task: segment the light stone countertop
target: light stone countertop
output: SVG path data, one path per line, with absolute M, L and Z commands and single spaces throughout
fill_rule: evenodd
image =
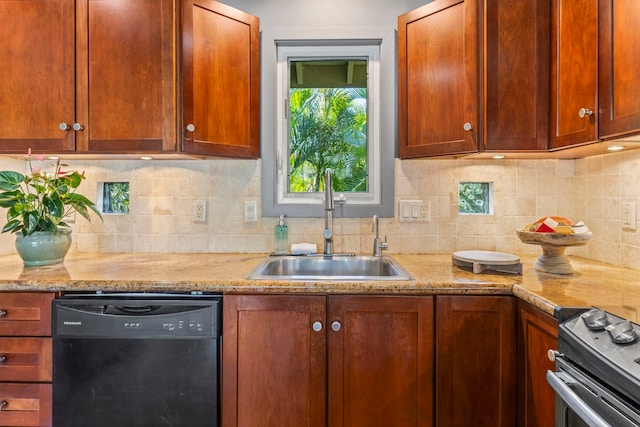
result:
M 104 291 L 121 292 L 144 291 L 202 291 L 236 293 L 311 293 L 352 294 L 356 293 L 429 295 L 435 294 L 514 295 L 552 315 L 557 307 L 573 307 L 596 306 L 636 322 L 639 318 L 640 302 L 640 271 L 616 267 L 576 257 L 570 257 L 575 273 L 569 277 L 535 272 L 533 268 L 536 257 L 522 257 L 523 275 L 495 274 L 475 274 L 452 265 L 450 255 L 392 255 L 413 277 L 412 281 L 357 282 L 246 280 L 245 276 L 265 258 L 264 254 L 117 254 L 75 253 L 67 256 L 64 263 L 52 266 L 24 268 L 18 255 L 0 256 L 0 291 Z

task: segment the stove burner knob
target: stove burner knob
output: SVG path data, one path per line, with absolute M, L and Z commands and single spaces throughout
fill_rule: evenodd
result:
M 565 355 L 556 350 L 550 349 L 547 351 L 547 356 L 548 358 L 551 362 L 555 362 L 557 358 L 561 358 Z
M 592 309 L 587 312 L 581 314 L 581 317 L 588 328 L 592 330 L 603 330 L 609 323 L 606 312 L 600 309 Z
M 633 343 L 637 339 L 637 335 L 633 327 L 629 321 L 623 321 L 614 325 L 608 325 L 605 329 L 608 331 L 611 338 L 614 343 L 622 344 L 626 344 Z

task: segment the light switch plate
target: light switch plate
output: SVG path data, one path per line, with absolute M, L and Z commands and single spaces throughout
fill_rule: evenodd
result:
M 398 214 L 399 218 L 399 222 L 430 222 L 430 202 L 425 203 L 423 200 L 399 200 L 399 209 Z
M 245 201 L 244 204 L 244 222 L 257 222 L 257 201 L 253 200 L 251 201 Z

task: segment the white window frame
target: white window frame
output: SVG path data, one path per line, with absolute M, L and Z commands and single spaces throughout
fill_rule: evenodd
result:
M 349 41 L 336 42 L 333 45 L 323 41 L 316 45 L 311 43 L 303 46 L 298 44 L 290 45 L 286 43 L 277 44 L 276 99 L 276 201 L 279 206 L 294 205 L 319 205 L 323 203 L 324 192 L 289 192 L 288 179 L 290 150 L 289 131 L 289 101 L 290 61 L 326 59 L 366 59 L 367 65 L 367 192 L 334 193 L 334 199 L 339 203 L 345 205 L 379 205 L 381 201 L 381 154 L 380 131 L 380 43 L 373 41 Z

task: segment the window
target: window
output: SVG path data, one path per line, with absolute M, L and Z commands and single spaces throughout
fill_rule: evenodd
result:
M 102 192 L 101 197 L 98 198 L 98 206 L 102 206 L 102 213 L 121 214 L 129 214 L 129 182 L 104 182 L 102 185 Z
M 330 168 L 333 172 L 333 187 L 337 216 L 363 217 L 372 215 L 393 216 L 393 158 L 394 140 L 385 141 L 391 146 L 383 149 L 381 139 L 380 39 L 324 40 L 316 41 L 301 40 L 291 41 L 276 40 L 275 136 L 273 176 L 270 176 L 269 153 L 264 153 L 267 145 L 263 144 L 263 216 L 275 216 L 284 213 L 290 216 L 323 216 L 324 183 L 325 169 Z M 388 114 L 393 114 L 395 102 L 389 106 Z M 273 193 L 269 196 L 270 182 L 274 183 Z M 383 187 L 386 193 L 383 199 Z
M 491 183 L 485 182 L 461 182 L 459 185 L 459 214 L 493 214 L 492 197 L 492 187 Z

